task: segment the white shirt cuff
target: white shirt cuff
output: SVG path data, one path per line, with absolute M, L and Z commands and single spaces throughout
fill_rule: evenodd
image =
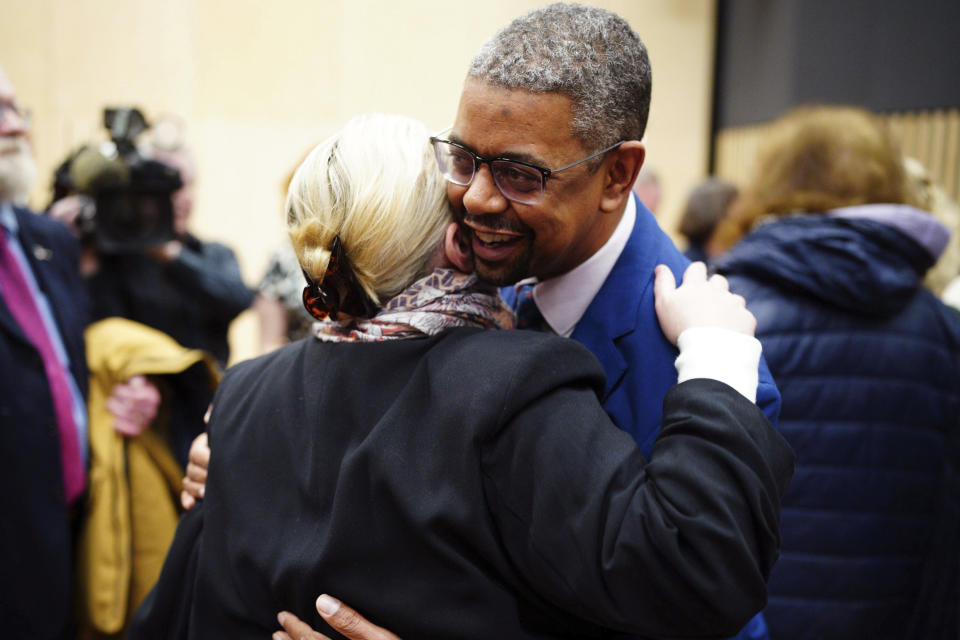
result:
M 686 330 L 678 337 L 678 345 L 680 353 L 675 362 L 678 375 L 678 383 L 695 378 L 707 378 L 726 383 L 752 402 L 756 402 L 759 360 L 762 352 L 761 344 L 756 338 L 731 330 L 713 327 L 694 327 Z

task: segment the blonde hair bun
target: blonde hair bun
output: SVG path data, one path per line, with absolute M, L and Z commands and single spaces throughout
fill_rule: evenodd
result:
M 381 304 L 427 273 L 429 260 L 441 242 L 452 216 L 446 196 L 446 183 L 437 167 L 429 141 L 430 132 L 423 123 L 405 116 L 371 113 L 353 118 L 338 132 L 314 148 L 295 172 L 288 191 L 285 208 L 289 235 L 301 266 L 316 282 L 322 281 L 328 266 L 333 239 L 338 235 L 356 279 L 373 302 Z

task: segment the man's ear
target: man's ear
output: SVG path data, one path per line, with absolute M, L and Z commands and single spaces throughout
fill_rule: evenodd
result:
M 623 143 L 610 154 L 609 162 L 605 163 L 606 171 L 604 187 L 600 203 L 600 209 L 605 212 L 614 212 L 620 210 L 630 193 L 645 158 L 645 148 L 641 142 L 634 140 Z
M 457 223 L 450 223 L 447 228 L 444 241 L 444 250 L 448 261 L 458 270 L 465 273 L 472 273 L 474 268 L 473 262 L 473 258 L 469 240 Z

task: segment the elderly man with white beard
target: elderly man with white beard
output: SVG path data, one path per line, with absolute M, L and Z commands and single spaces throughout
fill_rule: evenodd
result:
M 86 321 L 83 287 L 78 271 L 78 245 L 65 226 L 22 207 L 36 173 L 28 136 L 28 118 L 18 103 L 10 80 L 0 68 L 0 371 L 0 481 L 5 488 L 0 499 L 0 625 L 6 637 L 63 638 L 71 635 L 73 533 L 86 485 L 86 404 L 87 372 L 84 354 L 83 331 Z
M 79 271 L 80 248 L 74 236 L 65 225 L 24 207 L 36 173 L 29 137 L 29 118 L 16 99 L 14 86 L 0 67 L 0 482 L 5 489 L 0 500 L 0 624 L 3 637 L 43 639 L 75 638 L 77 629 L 73 617 L 74 547 L 86 495 L 89 455 L 87 406 L 88 374 L 83 333 L 88 321 L 86 290 Z M 113 428 L 125 436 L 134 436 L 146 429 L 157 412 L 161 394 L 144 376 L 136 376 L 113 387 L 106 406 L 114 418 Z

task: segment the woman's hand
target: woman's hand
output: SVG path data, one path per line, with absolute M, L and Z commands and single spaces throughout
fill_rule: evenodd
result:
M 730 292 L 727 280 L 721 274 L 707 278 L 707 267 L 701 262 L 694 262 L 685 271 L 681 285 L 677 288 L 672 271 L 664 265 L 656 266 L 654 287 L 655 307 L 662 331 L 670 342 L 675 345 L 681 333 L 688 328 L 707 327 L 727 329 L 753 337 L 756 329 L 756 319 L 746 307 L 744 298 Z
M 183 488 L 181 494 L 181 504 L 185 510 L 189 510 L 195 506 L 196 501 L 204 498 L 205 484 L 210 457 L 210 450 L 206 433 L 202 433 L 194 439 L 189 451 L 188 462 L 186 470 L 186 476 L 183 480 Z M 209 415 L 209 409 L 204 421 L 207 422 Z

